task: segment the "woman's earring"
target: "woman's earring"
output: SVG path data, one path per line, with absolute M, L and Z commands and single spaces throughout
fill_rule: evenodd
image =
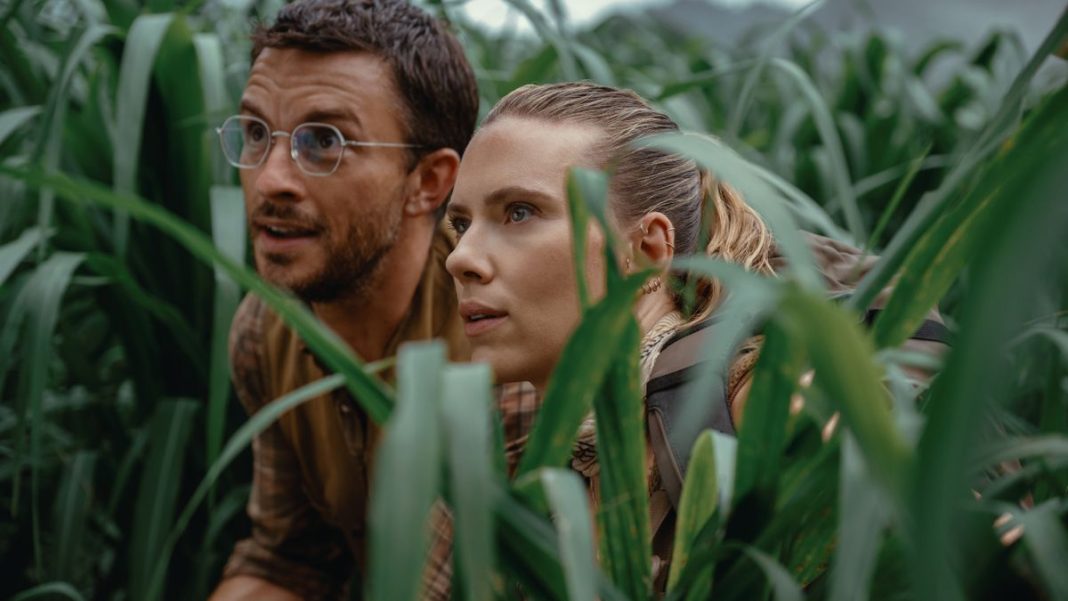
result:
M 659 290 L 662 284 L 661 278 L 658 276 L 651 279 L 644 283 L 641 287 L 641 294 L 650 294 Z

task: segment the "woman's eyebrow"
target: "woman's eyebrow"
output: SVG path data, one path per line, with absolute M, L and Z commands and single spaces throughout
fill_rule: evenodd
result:
M 549 202 L 556 200 L 553 196 L 543 191 L 531 188 L 513 185 L 500 188 L 487 195 L 484 202 L 490 206 L 502 204 L 516 197 L 521 197 L 532 200 L 539 200 Z

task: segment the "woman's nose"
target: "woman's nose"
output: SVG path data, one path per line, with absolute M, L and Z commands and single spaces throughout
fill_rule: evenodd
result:
M 459 283 L 471 282 L 486 283 L 492 279 L 492 268 L 485 245 L 481 245 L 470 229 L 459 240 L 446 260 L 446 268 L 450 275 Z

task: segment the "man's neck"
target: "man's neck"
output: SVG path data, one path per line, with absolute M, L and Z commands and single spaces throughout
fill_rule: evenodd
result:
M 395 244 L 382 260 L 370 284 L 355 295 L 326 303 L 313 303 L 312 309 L 319 319 L 336 333 L 365 361 L 373 361 L 383 358 L 387 345 L 408 313 L 427 261 L 435 229 L 432 223 L 427 227 L 420 223 L 408 223 L 402 227 Z

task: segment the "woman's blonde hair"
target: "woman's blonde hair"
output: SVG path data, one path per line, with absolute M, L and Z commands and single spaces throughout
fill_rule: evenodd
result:
M 770 261 L 774 245 L 770 231 L 757 213 L 745 203 L 740 194 L 689 159 L 654 149 L 633 146 L 636 140 L 655 134 L 680 131 L 678 125 L 666 115 L 656 110 L 634 92 L 586 82 L 571 82 L 545 85 L 527 85 L 517 89 L 498 102 L 486 118 L 484 126 L 504 117 L 519 117 L 593 125 L 605 133 L 591 160 L 600 166 L 612 169 L 610 206 L 621 224 L 631 224 L 650 212 L 664 213 L 675 229 L 675 254 L 691 256 L 706 239 L 705 254 L 738 264 L 749 270 L 768 275 L 775 273 Z M 723 292 L 718 280 L 701 278 L 696 283 L 696 303 L 688 322 L 697 322 L 709 317 L 720 303 Z M 674 301 L 680 309 L 684 303 L 679 292 L 674 292 Z

